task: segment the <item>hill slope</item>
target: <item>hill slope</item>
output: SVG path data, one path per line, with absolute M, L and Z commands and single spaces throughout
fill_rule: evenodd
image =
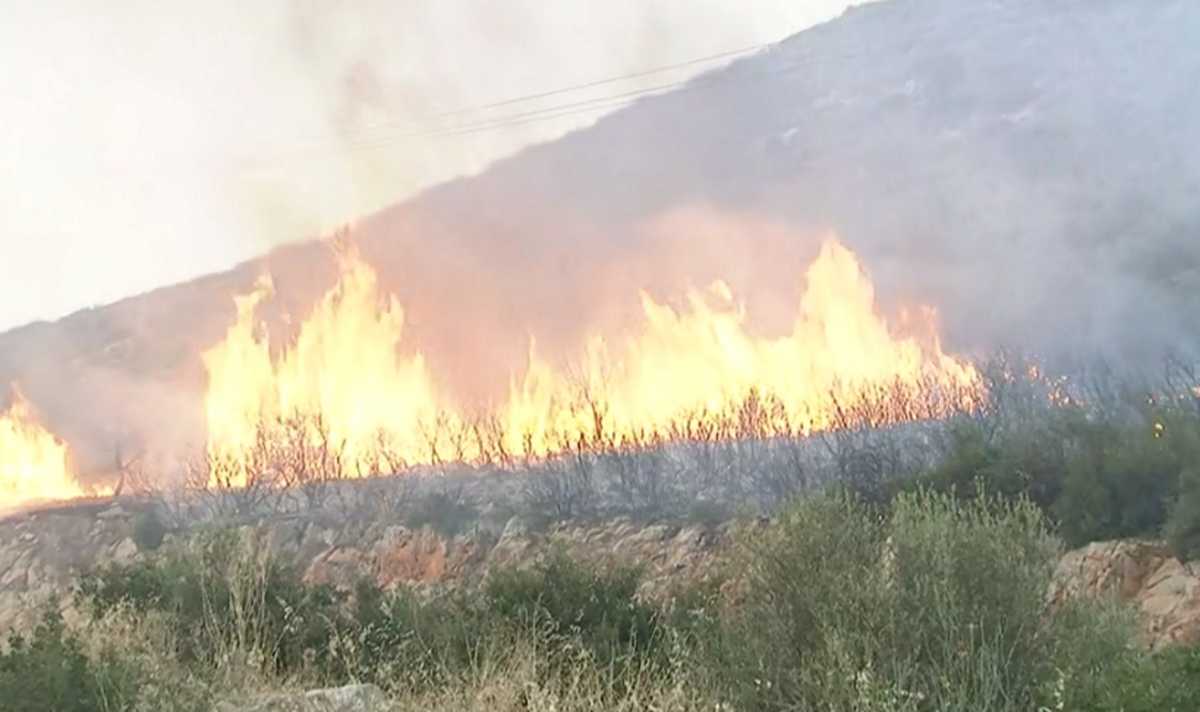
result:
M 802 268 L 830 229 L 861 254 L 888 306 L 917 301 L 938 306 L 950 347 L 979 352 L 1007 343 L 1067 357 L 1097 353 L 1141 363 L 1170 347 L 1195 349 L 1200 336 L 1195 319 L 1200 295 L 1200 55 L 1200 5 L 1184 0 L 1071 0 L 1051 4 L 1032 1 L 894 0 L 860 7 L 664 96 L 649 98 L 554 143 L 531 148 L 477 176 L 454 181 L 362 221 L 353 230 L 362 251 L 407 308 L 413 342 L 467 391 L 485 391 L 523 360 L 529 332 L 552 354 L 571 349 L 586 326 L 620 322 L 641 287 L 665 296 L 721 276 L 733 287 L 765 330 L 791 319 Z M 230 294 L 248 289 L 262 265 L 251 266 L 0 336 L 0 381 L 17 381 L 92 470 L 150 439 L 188 446 L 200 441 L 201 350 L 218 340 L 234 315 Z M 278 290 L 277 313 L 302 313 L 334 276 L 327 248 L 310 242 L 267 256 Z

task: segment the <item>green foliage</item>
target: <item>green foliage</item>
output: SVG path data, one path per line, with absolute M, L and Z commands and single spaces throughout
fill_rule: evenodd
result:
M 137 681 L 132 671 L 125 669 L 116 661 L 94 661 L 89 659 L 78 639 L 67 632 L 58 611 L 52 609 L 46 612 L 41 622 L 28 638 L 16 635 L 9 638 L 7 651 L 0 655 L 0 712 L 112 712 L 131 709 L 136 695 Z
M 1068 544 L 1075 547 L 1093 541 L 1161 534 L 1171 517 L 1170 535 L 1182 552 L 1200 552 L 1200 491 L 1188 493 L 1188 486 L 1200 490 L 1200 484 L 1188 485 L 1189 472 L 1200 459 L 1200 415 L 1175 407 L 1145 406 L 1142 411 L 1121 415 L 1115 410 L 1086 413 L 1078 407 L 1046 407 L 1023 411 L 1023 419 L 997 432 L 978 422 L 954 423 L 948 428 L 939 464 L 925 472 L 889 484 L 881 502 L 890 502 L 900 493 L 927 489 L 971 501 L 983 490 L 1004 500 L 1028 499 L 1045 513 Z
M 510 569 L 497 572 L 488 579 L 483 592 L 483 603 L 489 613 L 513 624 L 529 624 L 542 630 L 553 639 L 578 642 L 604 664 L 615 664 L 651 652 L 660 641 L 660 621 L 657 609 L 636 599 L 641 576 L 639 569 L 623 567 L 599 568 L 586 566 L 571 559 L 561 552 L 556 553 L 529 570 Z
M 1196 658 L 1178 651 L 1149 657 L 1131 646 L 1131 618 L 1108 604 L 1068 602 L 1048 614 L 1044 597 L 1058 549 L 1040 509 L 1025 500 L 982 493 L 973 500 L 922 489 L 898 494 L 886 508 L 845 496 L 815 496 L 796 502 L 768 526 L 746 528 L 730 557 L 729 576 L 678 588 L 669 607 L 640 601 L 638 569 L 589 565 L 557 552 L 530 569 L 494 569 L 482 586 L 449 593 L 385 592 L 365 579 L 346 597 L 302 582 L 297 572 L 261 555 L 261 542 L 234 534 L 204 537 L 194 545 L 161 551 L 154 561 L 111 568 L 86 578 L 80 590 L 96 616 L 90 630 L 123 611 L 160 620 L 171 630 L 164 660 L 184 666 L 187 674 L 151 674 L 145 660 L 124 652 L 120 643 L 84 645 L 53 616 L 0 657 L 0 712 L 11 709 L 124 710 L 186 697 L 170 686 L 191 678 L 202 693 L 222 689 L 230 669 L 257 662 L 268 676 L 314 687 L 369 680 L 402 697 L 443 696 L 471 680 L 507 669 L 515 650 L 537 651 L 522 671 L 525 692 L 572 689 L 584 672 L 604 681 L 598 709 L 653 682 L 657 691 L 686 688 L 735 709 L 911 712 L 1012 712 L 1043 708 L 1102 712 L 1179 708 L 1197 692 Z
M 209 664 L 233 652 L 256 657 L 258 663 L 277 674 L 296 670 L 304 663 L 326 656 L 330 632 L 329 622 L 340 615 L 340 597 L 331 587 L 303 585 L 297 572 L 270 556 L 260 542 L 240 540 L 237 532 L 224 532 L 198 540 L 185 548 L 170 552 L 156 561 L 114 565 L 82 577 L 78 590 L 89 604 L 96 620 L 125 604 L 140 612 L 164 612 L 173 626 L 179 659 L 189 663 Z
M 1063 493 L 1055 507 L 1062 534 L 1070 545 L 1081 545 L 1091 541 L 1157 534 L 1165 522 L 1168 508 L 1176 493 L 1182 465 L 1167 439 L 1156 437 L 1153 427 L 1122 427 L 1110 424 L 1096 424 L 1077 431 L 1076 448 L 1067 464 Z
M 1064 457 L 1062 444 L 1073 417 L 1069 412 L 1048 415 L 1042 420 L 1001 436 L 989 435 L 979 424 L 970 422 L 953 424 L 949 429 L 945 458 L 933 469 L 916 480 L 916 487 L 908 486 L 907 491 L 924 488 L 944 493 L 951 493 L 969 501 L 980 495 L 979 486 L 983 485 L 989 494 L 1011 500 L 1025 498 L 1045 510 L 1049 509 L 1061 494 Z
M 720 683 L 720 693 L 746 709 L 1012 710 L 1035 709 L 1056 673 L 1062 652 L 1075 649 L 1070 640 L 1095 637 L 1087 616 L 1044 619 L 1044 599 L 1058 549 L 1038 509 L 1029 503 L 984 496 L 967 502 L 943 494 L 922 492 L 899 495 L 888 513 L 845 496 L 812 498 L 798 503 L 782 515 L 779 524 L 756 537 L 737 556 L 746 566 L 747 602 L 726 614 L 720 634 L 708 642 L 704 663 Z
M 1180 490 L 1178 498 L 1171 508 L 1165 530 L 1167 540 L 1177 558 L 1185 562 L 1200 559 L 1200 466 L 1194 466 L 1184 471 L 1180 479 Z
M 403 589 L 390 593 L 383 592 L 372 582 L 364 580 L 356 586 L 351 617 L 333 641 L 334 653 L 331 659 L 330 672 L 334 678 L 371 681 L 385 688 L 421 691 L 441 686 L 466 669 L 485 652 L 496 631 L 464 595 L 451 595 L 423 598 Z
M 1176 647 L 1154 654 L 1125 654 L 1116 664 L 1108 666 L 1103 676 L 1095 678 L 1082 689 L 1066 680 L 1063 685 L 1064 708 L 1084 712 L 1190 712 L 1196 709 L 1200 694 L 1200 648 Z
M 688 508 L 685 519 L 689 523 L 707 526 L 716 526 L 734 519 L 738 514 L 738 509 L 726 503 L 709 499 L 698 499 Z

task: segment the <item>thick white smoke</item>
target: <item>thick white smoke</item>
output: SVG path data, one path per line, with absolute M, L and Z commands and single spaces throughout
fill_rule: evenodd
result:
M 0 282 L 12 297 L 0 303 L 0 330 L 229 267 L 276 244 L 308 238 L 448 178 L 477 171 L 498 157 L 592 121 L 598 114 L 582 114 L 497 131 L 450 137 L 412 136 L 430 126 L 486 117 L 477 113 L 444 118 L 444 112 L 772 40 L 839 13 L 848 0 L 649 0 L 627 3 L 442 0 L 371 0 L 349 4 L 283 0 L 164 3 L 140 0 L 100 5 L 82 0 L 56 0 L 10 6 L 0 26 L 0 165 L 0 195 Z M 678 72 L 646 81 L 682 78 Z

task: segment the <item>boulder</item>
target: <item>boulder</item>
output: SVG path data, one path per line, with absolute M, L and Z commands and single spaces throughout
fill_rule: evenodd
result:
M 1139 614 L 1141 640 L 1151 649 L 1159 649 L 1170 644 L 1200 644 L 1200 566 L 1178 562 L 1164 543 L 1152 541 L 1128 540 L 1094 543 L 1066 554 L 1059 562 L 1050 596 L 1052 604 L 1080 596 L 1089 597 L 1111 596 L 1135 606 Z

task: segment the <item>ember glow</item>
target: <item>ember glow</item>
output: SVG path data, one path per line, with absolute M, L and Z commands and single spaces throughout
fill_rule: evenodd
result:
M 454 459 L 468 461 L 504 456 L 543 457 L 588 443 L 640 443 L 683 437 L 697 421 L 721 419 L 751 401 L 772 404 L 773 432 L 804 433 L 838 426 L 837 409 L 865 392 L 888 392 L 890 402 L 937 402 L 933 409 L 883 412 L 872 424 L 943 415 L 978 401 L 983 393 L 980 376 L 969 362 L 944 353 L 936 337 L 931 310 L 922 309 L 901 335 L 878 312 L 872 285 L 852 252 L 830 239 L 798 282 L 803 289 L 790 333 L 768 338 L 750 332 L 745 312 L 724 282 L 689 293 L 679 309 L 640 294 L 641 320 L 625 334 L 590 336 L 570 363 L 556 363 L 539 355 L 532 339 L 527 370 L 512 377 L 506 400 L 478 413 L 454 401 L 437 388 L 436 368 L 404 342 L 404 311 L 394 300 L 380 295 L 374 271 L 351 251 L 341 257 L 341 279 L 301 324 L 293 342 L 274 349 L 257 324 L 256 308 L 271 295 L 268 281 L 237 301 L 237 319 L 223 340 L 203 355 L 210 381 L 206 401 L 209 457 L 246 464 L 267 423 L 319 422 L 324 436 L 349 470 L 368 474 L 383 442 L 393 457 L 410 465 Z M 954 395 L 934 401 L 924 397 L 934 390 Z
M 73 499 L 89 494 L 77 481 L 70 469 L 67 446 L 38 422 L 25 398 L 15 388 L 13 402 L 7 411 L 0 413 L 0 510 L 9 510 L 44 501 Z

